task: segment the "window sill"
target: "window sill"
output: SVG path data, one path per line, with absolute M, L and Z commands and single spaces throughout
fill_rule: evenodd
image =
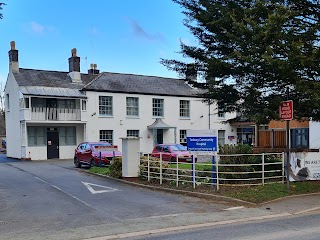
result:
M 162 119 L 165 117 L 163 116 L 152 116 L 153 119 L 161 118 Z
M 100 118 L 114 118 L 114 116 L 102 115 L 97 116 Z
M 140 117 L 138 116 L 126 116 L 127 119 L 140 119 Z
M 191 118 L 189 117 L 180 117 L 179 120 L 191 120 Z

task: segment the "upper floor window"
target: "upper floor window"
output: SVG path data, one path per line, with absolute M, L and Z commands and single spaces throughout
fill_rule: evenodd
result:
M 153 98 L 152 101 L 153 99 L 152 106 L 152 110 L 153 116 L 159 117 L 163 117 L 164 115 L 164 99 L 157 99 Z
M 225 115 L 224 108 L 218 107 L 218 117 L 221 118 L 225 118 Z
M 29 97 L 24 97 L 26 98 L 20 98 L 20 109 L 27 108 L 29 108 Z
M 87 101 L 86 100 L 82 100 L 82 110 L 85 111 L 87 110 Z
M 76 104 L 75 99 L 60 99 L 62 100 L 58 100 L 58 104 L 59 108 L 66 109 L 74 109 L 76 108 Z
M 190 101 L 188 100 L 180 100 L 180 117 L 187 118 L 191 117 L 190 116 Z
M 113 130 L 100 130 L 99 139 L 101 141 L 111 143 L 109 144 L 113 145 Z
M 139 137 L 139 130 L 127 130 L 127 137 Z
M 139 116 L 139 98 L 135 97 L 127 97 L 126 100 L 126 111 L 127 116 Z
M 6 99 L 5 97 L 7 111 L 11 110 L 10 109 L 10 105 L 9 94 L 6 94 Z
M 113 111 L 112 96 L 99 96 L 99 115 L 111 116 L 113 115 Z

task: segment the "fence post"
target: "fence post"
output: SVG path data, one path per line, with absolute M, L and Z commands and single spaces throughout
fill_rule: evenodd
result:
M 218 166 L 219 168 L 218 163 L 218 159 L 216 154 L 216 162 L 215 160 L 216 168 L 216 188 L 218 192 L 219 190 L 219 171 Z
M 216 178 L 216 170 L 215 161 L 215 157 L 216 156 L 212 155 L 212 185 L 216 185 L 216 181 L 217 183 Z
M 262 184 L 264 187 L 265 183 L 265 155 L 266 154 L 262 153 Z
M 162 184 L 162 154 L 160 151 L 160 184 Z
M 178 170 L 179 172 L 178 168 L 179 170 L 178 164 L 179 166 L 178 158 L 178 154 L 176 157 L 176 185 L 178 188 L 179 182 L 179 175 Z
M 150 182 L 150 154 L 146 155 L 148 156 L 147 161 L 147 174 L 148 182 Z
M 99 166 L 101 169 L 102 161 L 102 155 L 100 150 L 99 155 Z
M 193 187 L 194 189 L 196 185 L 195 182 L 196 182 L 195 177 L 195 164 L 194 157 L 192 154 L 192 177 Z

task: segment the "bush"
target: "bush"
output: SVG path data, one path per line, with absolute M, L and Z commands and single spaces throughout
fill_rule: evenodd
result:
M 110 176 L 114 177 L 115 178 L 122 178 L 122 158 L 120 157 L 115 158 L 111 163 L 110 168 Z
M 159 177 L 160 169 L 160 158 L 152 157 L 151 156 L 149 157 L 150 163 L 150 176 L 153 177 Z M 144 176 L 148 170 L 148 157 L 146 156 L 142 156 L 140 159 L 140 176 Z M 169 164 L 165 162 L 162 162 L 162 167 L 163 171 L 161 172 L 165 173 L 168 169 L 166 168 L 169 168 Z

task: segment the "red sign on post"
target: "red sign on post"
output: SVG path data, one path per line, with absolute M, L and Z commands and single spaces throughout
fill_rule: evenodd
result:
M 287 100 L 289 101 L 284 101 L 280 103 L 280 119 L 287 120 L 292 120 L 293 118 L 293 101 L 291 100 Z

